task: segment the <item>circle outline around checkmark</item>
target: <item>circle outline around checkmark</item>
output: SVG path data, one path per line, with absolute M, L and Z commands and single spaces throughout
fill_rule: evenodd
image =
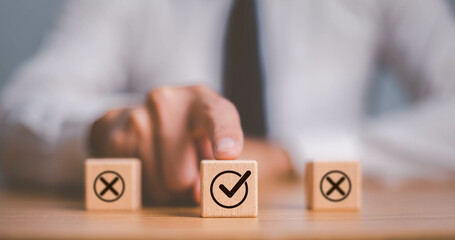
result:
M 242 200 L 238 203 L 234 205 L 230 206 L 228 206 L 224 205 L 217 201 L 213 193 L 213 187 L 215 182 L 217 178 L 224 174 L 229 173 L 235 174 L 236 175 L 240 177 L 242 177 L 243 176 L 239 173 L 235 171 L 231 170 L 227 170 L 220 173 L 215 176 L 211 183 L 210 190 L 210 192 L 211 196 L 215 203 L 221 207 L 230 209 L 235 208 L 241 205 L 246 199 L 248 195 L 248 185 L 246 181 L 245 182 L 245 194 Z

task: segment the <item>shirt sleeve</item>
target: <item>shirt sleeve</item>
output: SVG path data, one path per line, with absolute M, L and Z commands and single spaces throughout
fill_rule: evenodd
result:
M 88 154 L 86 144 L 86 140 L 89 128 L 92 122 L 108 109 L 130 106 L 141 101 L 140 96 L 126 93 L 127 81 L 124 28 L 129 5 L 127 1 L 72 1 L 65 6 L 58 23 L 40 51 L 35 57 L 21 66 L 2 92 L 0 106 L 0 157 L 6 180 L 11 182 L 50 186 L 80 186 L 83 181 L 83 161 Z

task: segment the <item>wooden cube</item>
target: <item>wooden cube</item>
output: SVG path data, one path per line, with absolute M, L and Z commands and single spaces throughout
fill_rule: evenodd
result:
M 87 159 L 85 162 L 85 188 L 86 210 L 124 210 L 137 209 L 141 207 L 141 162 L 137 159 Z
M 201 179 L 201 217 L 257 217 L 258 211 L 257 162 L 249 160 L 203 160 L 200 165 Z
M 352 161 L 336 162 L 315 161 L 307 164 L 305 174 L 306 186 L 306 202 L 308 208 L 317 210 L 321 209 L 344 210 L 353 210 L 360 209 L 361 203 L 361 176 L 360 163 Z

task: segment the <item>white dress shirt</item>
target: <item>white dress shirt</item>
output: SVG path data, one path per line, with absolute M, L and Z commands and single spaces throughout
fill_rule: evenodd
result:
M 404 177 L 451 179 L 455 178 L 455 26 L 447 6 L 441 1 L 417 1 L 295 0 L 283 1 L 265 0 L 256 2 L 259 24 L 263 68 L 265 72 L 266 113 L 270 138 L 280 142 L 290 151 L 296 172 L 302 172 L 305 160 L 361 160 L 366 174 L 389 180 Z M 142 102 L 150 89 L 165 85 L 187 85 L 203 83 L 221 92 L 221 71 L 223 42 L 231 1 L 164 1 L 124 1 L 120 0 L 80 1 L 67 3 L 54 30 L 39 53 L 20 68 L 3 92 L 0 104 L 0 159 L 7 178 L 26 182 L 31 181 L 49 186 L 80 185 L 83 181 L 83 160 L 88 156 L 87 137 L 91 123 L 109 109 L 136 105 Z M 366 94 L 379 56 L 384 56 L 395 68 L 418 101 L 409 109 L 375 119 L 369 119 L 366 114 Z

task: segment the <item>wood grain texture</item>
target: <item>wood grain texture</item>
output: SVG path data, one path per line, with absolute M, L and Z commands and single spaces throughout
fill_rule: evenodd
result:
M 256 217 L 258 213 L 257 162 L 249 160 L 231 160 L 227 161 L 211 160 L 203 160 L 200 165 L 201 173 L 201 217 Z
M 455 197 L 455 185 L 442 185 L 433 182 L 427 184 L 412 182 L 401 187 L 390 187 L 366 181 L 363 188 L 363 205 L 361 211 L 315 211 L 306 209 L 304 205 L 303 180 L 267 183 L 259 181 L 259 213 L 257 218 L 200 218 L 200 207 L 145 207 L 136 211 L 117 211 L 113 212 L 97 211 L 85 211 L 82 195 L 57 196 L 37 189 L 24 191 L 4 189 L 0 189 L 0 239 L 166 239 L 272 239 L 445 239 L 455 239 L 455 208 L 453 204 Z
M 306 182 L 306 202 L 308 208 L 316 210 L 358 210 L 361 206 L 361 182 L 362 180 L 360 168 L 360 163 L 357 161 L 315 161 L 307 164 L 305 176 Z
M 85 162 L 85 205 L 87 210 L 129 210 L 141 208 L 142 197 L 141 196 L 141 162 L 137 159 L 87 159 Z

